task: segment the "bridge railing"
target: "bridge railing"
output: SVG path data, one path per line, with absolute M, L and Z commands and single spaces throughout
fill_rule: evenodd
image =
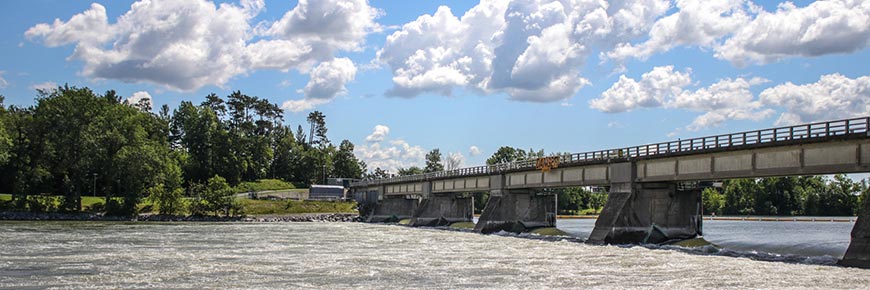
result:
M 619 158 L 638 158 L 669 154 L 751 145 L 814 139 L 855 134 L 867 134 L 870 130 L 870 117 L 861 117 L 841 120 L 813 123 L 711 136 L 657 143 L 621 148 L 559 155 L 559 164 L 565 164 L 598 161 Z M 456 169 L 415 175 L 395 177 L 376 180 L 365 180 L 353 183 L 352 186 L 365 186 L 371 184 L 396 183 L 410 182 L 451 177 L 476 176 L 493 174 L 522 169 L 532 169 L 536 167 L 537 159 L 528 159 L 513 162 Z

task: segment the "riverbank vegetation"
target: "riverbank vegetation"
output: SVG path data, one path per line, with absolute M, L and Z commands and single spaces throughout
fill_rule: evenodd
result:
M 782 177 L 751 179 L 737 179 L 723 181 L 721 188 L 707 188 L 702 193 L 702 197 L 705 214 L 730 215 L 759 215 L 782 216 L 852 216 L 857 215 L 860 207 L 870 194 L 866 180 L 856 182 L 844 175 L 838 174 L 831 178 L 819 176 Z
M 184 101 L 172 111 L 166 104 L 154 113 L 147 98 L 131 104 L 112 90 L 99 95 L 87 88 L 63 86 L 56 89 L 40 91 L 35 104 L 29 107 L 5 106 L 0 96 L 0 192 L 12 193 L 6 206 L 18 211 L 37 211 L 78 212 L 84 210 L 101 210 L 108 215 L 134 215 L 148 207 L 157 212 L 170 214 L 185 213 L 204 215 L 236 215 L 245 212 L 235 195 L 238 191 L 284 189 L 324 182 L 327 176 L 361 178 L 367 166 L 353 155 L 354 144 L 344 139 L 337 147 L 327 138 L 326 115 L 316 111 L 307 116 L 308 132 L 299 124 L 296 129 L 284 124 L 281 107 L 264 99 L 235 92 L 224 98 L 211 94 L 200 104 Z M 102 206 L 84 197 L 95 195 L 102 201 Z

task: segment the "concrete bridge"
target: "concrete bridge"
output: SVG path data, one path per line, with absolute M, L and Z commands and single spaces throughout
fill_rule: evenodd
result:
M 532 160 L 352 183 L 352 189 L 363 203 L 370 205 L 365 213 L 370 222 L 409 219 L 412 226 L 434 226 L 472 220 L 473 202 L 469 192 L 489 191 L 490 198 L 475 227 L 475 231 L 486 233 L 502 230 L 517 232 L 528 231 L 535 228 L 555 226 L 556 198 L 542 189 L 576 186 L 602 186 L 609 192 L 608 200 L 586 243 L 594 244 L 655 243 L 698 237 L 702 234 L 702 211 L 700 190 L 681 187 L 687 181 L 718 180 L 736 178 L 870 172 L 870 117 L 865 117 L 712 136 L 614 149 L 554 156 Z M 870 267 L 870 208 L 864 206 L 852 233 L 852 242 L 841 264 L 855 266 Z

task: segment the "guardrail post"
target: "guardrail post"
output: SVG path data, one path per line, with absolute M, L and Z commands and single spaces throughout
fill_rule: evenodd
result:
M 851 132 L 850 124 L 850 120 L 848 119 L 846 120 L 845 121 L 845 125 L 846 131 L 845 129 L 846 134 L 850 134 Z

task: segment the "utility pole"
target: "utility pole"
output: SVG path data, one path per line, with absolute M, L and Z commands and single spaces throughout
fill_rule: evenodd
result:
M 95 171 L 93 174 L 93 181 L 92 194 L 95 198 L 96 194 L 95 188 L 96 184 L 96 178 L 98 174 Z

